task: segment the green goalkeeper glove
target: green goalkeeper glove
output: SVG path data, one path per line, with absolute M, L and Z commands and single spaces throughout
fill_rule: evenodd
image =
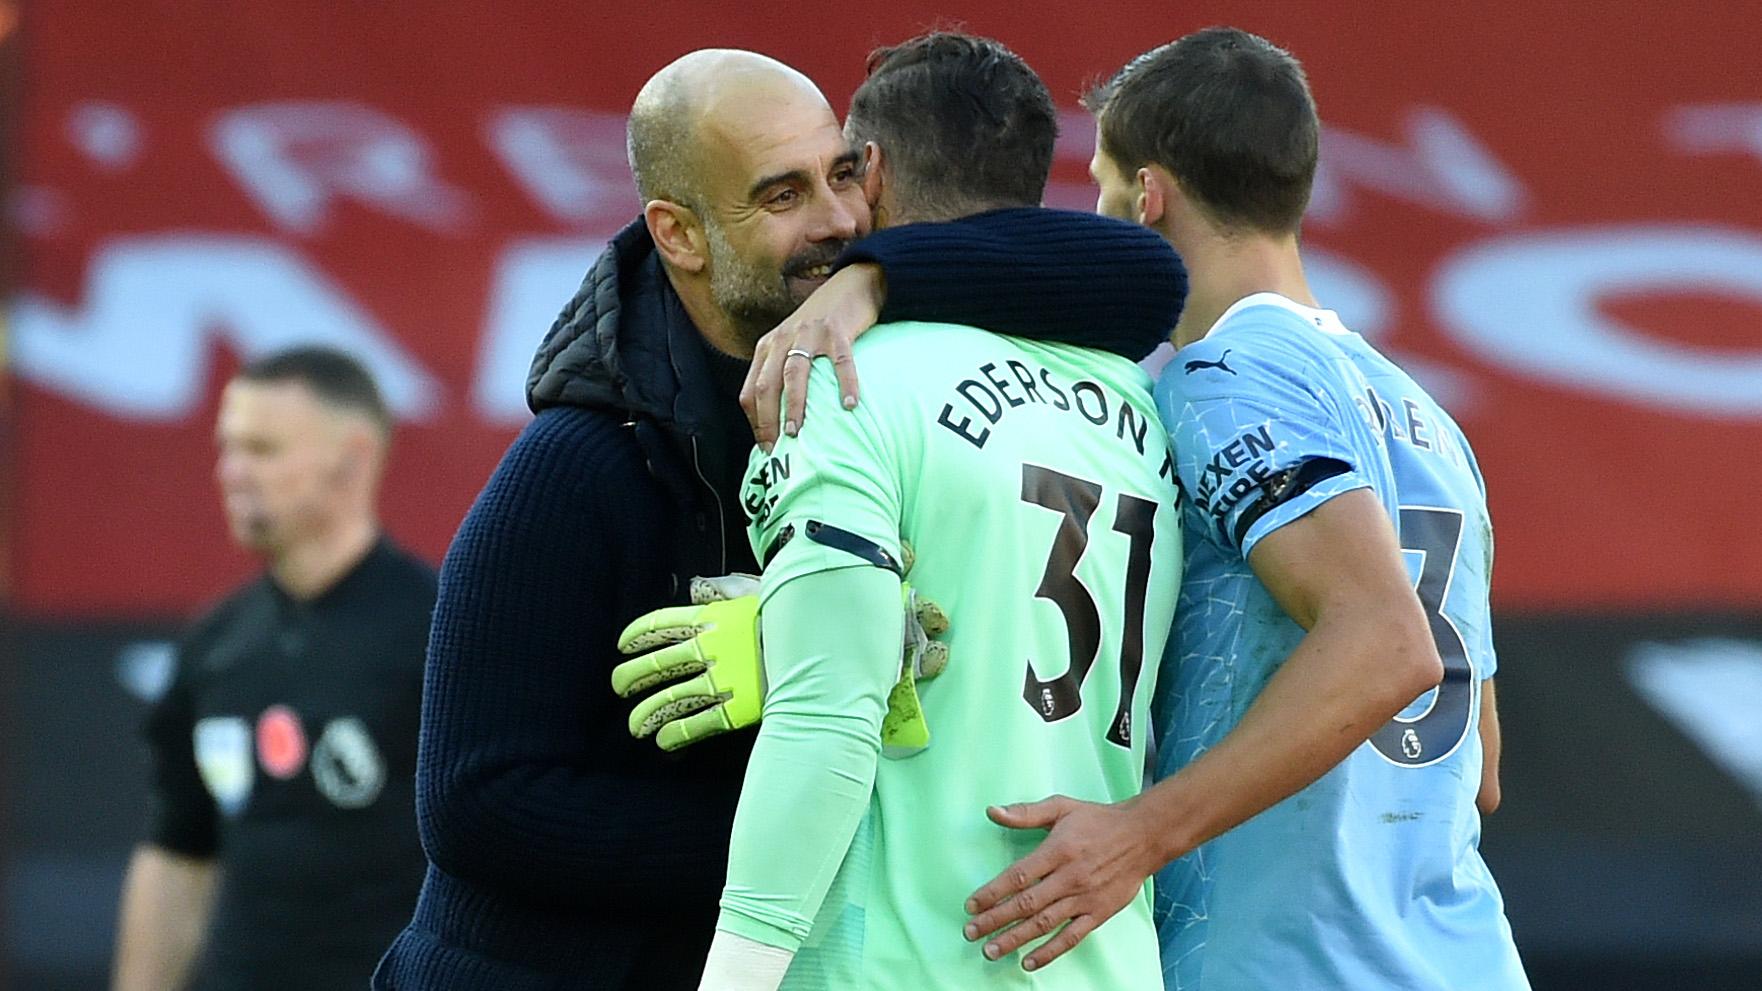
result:
M 629 732 L 638 739 L 654 735 L 663 750 L 673 751 L 700 740 L 754 724 L 760 720 L 765 688 L 759 625 L 757 576 L 736 574 L 714 578 L 693 578 L 690 605 L 664 608 L 639 617 L 622 632 L 617 646 L 623 654 L 642 654 L 613 668 L 611 685 L 619 696 L 629 698 L 662 683 L 680 681 L 640 701 L 629 717 Z M 889 756 L 906 756 L 926 747 L 930 736 L 917 700 L 916 679 L 934 677 L 947 665 L 948 645 L 932 639 L 948 630 L 948 618 L 941 608 L 901 583 L 905 633 L 900 677 L 889 697 L 889 709 L 882 726 L 883 743 Z

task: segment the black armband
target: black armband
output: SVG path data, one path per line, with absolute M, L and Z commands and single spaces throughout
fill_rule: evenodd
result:
M 1261 484 L 1262 496 L 1243 510 L 1234 528 L 1232 544 L 1239 548 L 1249 529 L 1267 513 L 1309 490 L 1324 480 L 1349 472 L 1352 466 L 1334 458 L 1312 458 L 1271 475 Z
M 849 531 L 815 520 L 809 520 L 804 527 L 807 537 L 814 542 L 848 553 L 875 566 L 891 571 L 903 579 L 904 570 L 894 556 L 876 543 Z M 761 567 L 767 567 L 779 551 L 796 536 L 795 524 L 787 524 L 770 547 L 766 550 Z

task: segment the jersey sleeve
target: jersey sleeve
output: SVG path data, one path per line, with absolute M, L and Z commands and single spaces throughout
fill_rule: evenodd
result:
M 190 640 L 179 646 L 178 672 L 164 695 L 150 709 L 142 729 L 151 753 L 150 801 L 146 841 L 154 846 L 189 857 L 210 857 L 218 852 L 218 809 L 202 780 L 194 752 L 194 703 L 187 675 L 194 652 Z
M 1484 680 L 1495 677 L 1498 667 L 1498 658 L 1495 640 L 1492 631 L 1492 618 L 1488 614 L 1479 625 L 1478 642 L 1470 647 L 1477 662 L 1476 669 L 1478 676 Z M 1490 587 L 1494 570 L 1495 546 L 1494 529 L 1490 516 L 1482 516 L 1481 523 L 1483 529 L 1481 539 L 1483 552 L 1482 567 L 1483 580 Z M 1455 442 L 1464 454 L 1480 495 L 1483 507 L 1486 501 L 1486 485 L 1475 455 L 1467 439 L 1459 428 L 1453 428 Z
M 769 454 L 754 449 L 741 496 L 749 521 L 749 534 L 755 557 L 763 567 L 762 595 L 767 596 L 786 582 L 807 573 L 866 563 L 900 572 L 902 495 L 897 468 L 875 415 L 883 400 L 868 401 L 851 411 L 842 411 L 831 362 L 816 360 L 810 373 L 807 399 L 810 407 L 835 411 L 808 418 L 797 437 L 782 436 Z M 780 555 L 787 546 L 793 553 Z
M 763 722 L 750 759 L 730 839 L 728 872 L 717 929 L 791 952 L 798 950 L 807 937 L 868 806 L 879 760 L 881 725 L 888 693 L 898 673 L 901 639 L 899 580 L 889 571 L 857 565 L 808 573 L 782 584 L 767 600 L 761 615 L 767 685 Z M 812 551 L 794 542 L 780 553 L 779 560 Z
M 1351 418 L 1364 415 L 1359 409 L 1344 409 L 1305 380 L 1315 372 L 1304 354 L 1264 335 L 1245 333 L 1204 339 L 1181 350 L 1164 374 L 1175 377 L 1164 412 L 1170 423 L 1178 476 L 1184 493 L 1196 508 L 1208 537 L 1245 560 L 1262 538 L 1339 494 L 1372 485 L 1350 436 Z
M 901 499 L 897 469 L 873 414 L 885 401 L 810 418 L 796 437 L 782 437 L 769 456 L 755 451 L 742 498 L 750 516 L 754 554 L 765 564 L 761 590 L 766 697 L 760 731 L 748 766 L 729 847 L 729 866 L 718 929 L 793 953 L 802 945 L 870 802 L 888 693 L 899 673 L 902 630 L 899 568 Z M 836 381 L 829 362 L 816 362 L 810 373 L 808 402 L 835 409 Z
M 1179 257 L 1160 235 L 1144 227 L 1085 212 L 1036 208 L 1015 208 L 991 211 L 947 222 L 907 224 L 879 230 L 852 245 L 839 259 L 839 265 L 870 261 L 881 266 L 887 279 L 887 297 L 880 315 L 882 323 L 915 320 L 964 324 L 1007 335 L 1091 347 L 1140 361 L 1166 339 L 1180 314 L 1187 292 L 1187 274 Z

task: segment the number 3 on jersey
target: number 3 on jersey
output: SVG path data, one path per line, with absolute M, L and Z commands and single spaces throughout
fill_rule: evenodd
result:
M 1453 754 L 1469 733 L 1477 693 L 1466 647 L 1460 633 L 1442 611 L 1454 572 L 1463 528 L 1463 515 L 1460 510 L 1410 506 L 1400 508 L 1400 526 L 1403 549 L 1423 556 L 1416 588 L 1445 672 L 1430 706 L 1420 714 L 1407 718 L 1397 717 L 1372 735 L 1369 742 L 1384 758 L 1404 767 L 1427 767 Z
M 1036 596 L 1053 602 L 1060 610 L 1066 627 L 1069 667 L 1063 675 L 1046 681 L 1037 676 L 1032 658 L 1028 659 L 1022 698 L 1047 723 L 1074 715 L 1082 706 L 1081 687 L 1097 659 L 1102 642 L 1102 617 L 1090 593 L 1076 578 L 1075 570 L 1088 545 L 1088 525 L 1102 495 L 1101 485 L 1036 465 L 1023 464 L 1021 500 L 1060 513 L 1061 519 Z M 1144 616 L 1154 537 L 1155 502 L 1121 493 L 1112 529 L 1129 537 L 1124 609 L 1126 625 L 1121 640 L 1119 663 L 1119 704 L 1105 738 L 1120 747 L 1131 747 L 1131 706 L 1143 664 Z

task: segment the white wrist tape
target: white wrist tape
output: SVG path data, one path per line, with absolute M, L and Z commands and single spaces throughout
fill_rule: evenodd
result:
M 726 931 L 718 930 L 714 934 L 699 991 L 775 991 L 781 984 L 794 955 L 791 951 L 767 945 Z

